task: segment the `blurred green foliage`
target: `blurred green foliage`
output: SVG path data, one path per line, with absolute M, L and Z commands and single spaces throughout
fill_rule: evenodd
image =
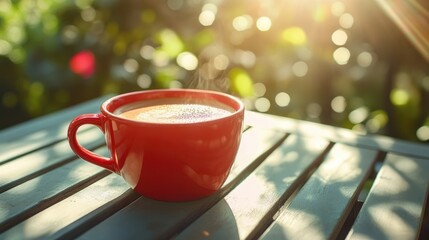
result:
M 171 0 L 163 1 L 147 0 L 79 0 L 75 1 L 55 0 L 1 0 L 0 8 L 0 129 L 105 94 L 114 94 L 152 88 L 201 88 L 227 92 L 242 97 L 248 109 L 350 128 L 363 133 L 378 133 L 410 140 L 429 141 L 429 73 L 428 64 L 398 29 L 373 1 L 307 0 L 265 0 Z

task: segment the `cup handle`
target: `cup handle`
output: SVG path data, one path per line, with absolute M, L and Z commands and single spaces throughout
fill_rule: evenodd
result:
M 105 127 L 106 117 L 100 113 L 98 114 L 84 114 L 80 115 L 73 119 L 69 126 L 68 131 L 68 137 L 69 143 L 72 149 L 78 156 L 87 161 L 116 173 L 115 161 L 111 158 L 107 158 L 96 154 L 90 151 L 79 144 L 76 135 L 79 128 L 83 125 L 88 124 L 97 126 L 105 134 Z

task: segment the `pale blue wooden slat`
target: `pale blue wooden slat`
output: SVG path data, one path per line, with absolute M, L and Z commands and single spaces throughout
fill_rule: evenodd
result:
M 110 204 L 110 202 L 122 197 L 122 195 L 129 192 L 129 188 L 125 181 L 119 176 L 115 174 L 110 174 L 78 192 L 72 195 L 29 218 L 3 233 L 0 233 L 0 239 L 55 239 L 60 236 L 55 235 L 76 222 L 83 217 L 89 215 L 98 209 Z
M 174 203 L 151 200 L 143 197 L 137 200 L 128 206 L 83 234 L 79 239 L 92 239 L 97 238 L 104 239 L 133 238 L 140 238 L 143 236 L 148 239 L 163 237 L 173 233 L 189 220 L 198 215 L 208 207 L 213 204 L 221 198 L 225 192 L 231 188 L 231 183 L 235 181 L 237 176 L 243 172 L 248 166 L 254 162 L 256 158 L 268 150 L 285 136 L 282 132 L 264 131 L 252 128 L 243 133 L 242 142 L 229 178 L 222 189 L 218 193 L 207 198 L 196 201 Z
M 357 197 L 361 187 L 371 171 L 376 159 L 377 152 L 373 150 L 361 149 L 340 144 L 336 144 L 330 151 L 323 162 L 293 199 L 290 204 L 281 211 L 278 217 L 262 236 L 262 239 L 310 239 L 314 240 L 321 239 L 331 239 L 336 237 L 350 210 Z
M 228 194 L 223 200 L 219 202 L 176 237 L 179 239 L 200 239 L 206 237 L 212 239 L 246 239 L 255 230 L 264 218 L 272 218 L 268 213 L 273 208 L 291 195 L 294 191 L 304 179 L 306 175 L 310 170 L 318 165 L 321 155 L 324 151 L 329 146 L 329 142 L 323 139 L 298 137 L 296 134 L 288 137 L 282 145 L 278 148 L 248 177 Z
M 83 160 L 78 159 L 60 167 L 45 174 L 30 180 L 6 191 L 0 194 L 0 226 L 5 222 L 27 210 L 36 206 L 47 199 L 51 198 L 72 187 L 76 184 L 104 170 L 97 166 L 89 163 Z M 95 151 L 99 154 L 107 154 L 108 152 L 106 147 Z
M 77 158 L 77 157 L 70 147 L 68 141 L 64 140 L 63 141 L 23 156 L 19 158 L 1 165 L 0 166 L 0 189 L 13 183 L 25 178 L 30 175 L 43 170 L 49 169 L 56 165 L 60 164 L 65 161 L 70 161 Z M 79 140 L 82 145 L 89 149 L 92 149 L 102 145 L 105 143 L 104 136 L 99 129 L 93 128 L 89 130 L 79 134 Z
M 55 113 L 31 120 L 27 122 L 11 127 L 0 132 L 0 164 L 8 160 L 35 150 L 47 145 L 54 143 L 67 138 L 67 129 L 70 122 L 73 118 L 80 114 L 87 113 L 98 113 L 101 103 L 110 96 L 104 96 Z
M 388 154 L 367 197 L 347 239 L 357 240 L 366 239 L 376 239 L 380 240 L 389 239 L 407 240 L 408 239 L 417 239 L 420 231 L 428 231 L 428 229 L 420 229 L 426 199 L 428 194 L 429 180 L 429 159 L 416 158 L 402 155 Z

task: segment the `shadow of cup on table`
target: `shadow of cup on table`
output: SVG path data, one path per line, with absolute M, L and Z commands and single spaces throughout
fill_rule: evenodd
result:
M 239 239 L 239 233 L 234 214 L 227 202 L 223 199 L 216 201 L 221 197 L 217 194 L 214 194 L 209 197 L 194 201 L 174 202 L 159 201 L 151 199 L 145 197 L 141 197 L 103 221 L 81 234 L 81 239 L 138 239 L 143 237 L 146 239 L 193 239 L 212 238 Z

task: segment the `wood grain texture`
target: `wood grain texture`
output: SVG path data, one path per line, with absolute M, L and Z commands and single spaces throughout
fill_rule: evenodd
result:
M 340 144 L 336 144 L 330 151 L 324 161 L 302 188 L 297 194 L 290 204 L 282 211 L 272 225 L 262 237 L 262 239 L 310 239 L 314 240 L 335 238 L 359 192 L 360 188 L 367 177 L 375 161 L 377 155 L 377 151 L 356 148 Z
M 30 180 L 11 189 L 0 194 L 0 226 L 4 225 L 6 220 L 10 220 L 15 218 L 21 214 L 38 207 L 40 208 L 39 204 L 46 204 L 50 199 L 54 198 L 64 192 L 69 190 L 79 183 L 96 174 L 105 170 L 83 160 L 78 159 L 65 165 L 64 165 L 43 175 Z M 108 152 L 106 147 L 95 152 L 101 154 L 105 154 Z
M 26 122 L 1 131 L 0 132 L 0 164 L 9 160 L 36 150 L 53 143 L 63 140 L 67 138 L 67 129 L 70 122 L 73 118 L 80 114 L 87 113 L 96 113 L 100 111 L 99 109 L 102 102 L 108 98 L 108 96 L 104 96 L 70 108 L 65 109 L 61 111 L 41 117 Z M 85 126 L 81 128 L 85 130 Z
M 215 194 L 209 197 L 200 200 L 187 202 L 167 202 L 157 201 L 142 197 L 132 203 L 85 233 L 79 239 L 92 239 L 96 238 L 103 239 L 116 239 L 120 238 L 131 239 L 145 238 L 149 239 L 160 238 L 168 238 L 172 236 L 217 202 L 222 200 L 223 196 L 233 187 L 232 183 L 237 181 L 236 178 L 260 156 L 262 155 L 283 138 L 284 134 L 277 132 L 254 129 L 252 128 L 243 133 L 242 140 L 234 165 L 226 182 L 221 190 Z
M 293 135 L 287 138 L 284 143 L 271 154 L 255 171 L 228 194 L 224 199 L 219 202 L 187 228 L 176 239 L 200 239 L 206 237 L 214 239 L 245 239 L 256 229 L 263 218 L 272 219 L 272 216 L 266 216 L 279 200 L 282 201 L 289 197 L 299 184 L 296 183 L 304 177 L 310 168 L 329 145 L 329 142 L 323 139 L 313 138 L 304 138 Z
M 423 208 L 427 194 L 429 182 L 429 160 L 392 154 L 388 154 L 384 163 L 356 220 L 347 239 L 377 239 L 381 240 L 386 239 L 396 239 L 400 240 L 413 239 L 417 239 L 421 222 Z
M 65 140 L 56 144 L 25 155 L 12 161 L 6 163 L 0 166 L 0 192 L 6 190 L 31 178 L 38 175 L 37 172 L 43 172 L 48 171 L 52 168 L 64 163 L 72 161 L 78 158 L 71 149 L 67 140 Z M 99 129 L 94 127 L 88 131 L 79 134 L 79 142 L 88 149 L 92 149 L 101 145 L 105 142 L 104 137 Z
M 0 239 L 42 239 L 53 238 L 57 232 L 65 229 L 78 220 L 119 197 L 128 191 L 129 187 L 121 177 L 115 174 L 110 174 L 110 175 L 98 181 L 84 189 L 58 203 L 33 216 L 26 220 L 16 225 L 12 228 L 0 235 Z

